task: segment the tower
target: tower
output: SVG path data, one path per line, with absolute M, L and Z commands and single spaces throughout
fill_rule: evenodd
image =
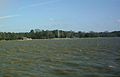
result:
M 58 35 L 58 39 L 60 37 L 60 33 L 58 29 L 57 31 Z

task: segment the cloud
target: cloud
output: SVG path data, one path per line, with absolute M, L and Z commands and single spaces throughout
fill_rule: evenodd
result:
M 21 9 L 19 10 L 30 8 L 40 6 L 45 5 L 52 4 L 59 1 L 60 0 L 51 0 L 53 1 L 48 1 L 39 3 L 33 4 L 26 6 L 18 8 Z
M 120 23 L 120 19 L 118 19 L 117 22 Z
M 50 21 L 55 21 L 55 18 L 49 18 Z
M 7 16 L 0 16 L 0 19 L 6 19 L 16 17 L 21 15 L 9 15 Z

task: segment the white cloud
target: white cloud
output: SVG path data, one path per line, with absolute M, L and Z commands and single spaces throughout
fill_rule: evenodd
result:
M 16 17 L 21 15 L 9 15 L 7 16 L 0 16 L 0 19 L 6 19 Z
M 48 1 L 39 3 L 33 4 L 26 6 L 21 7 L 19 8 L 20 10 L 30 8 L 40 6 L 45 5 L 52 4 L 59 1 L 60 0 L 50 0 L 52 1 Z
M 54 18 L 49 18 L 50 21 L 54 21 L 56 19 Z
M 118 19 L 117 22 L 120 23 L 120 19 Z

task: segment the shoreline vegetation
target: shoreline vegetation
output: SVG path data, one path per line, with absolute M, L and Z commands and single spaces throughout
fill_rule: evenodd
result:
M 120 31 L 116 31 L 108 32 L 109 31 L 101 32 L 95 32 L 91 31 L 89 32 L 85 32 L 77 31 L 79 32 L 69 31 L 55 30 L 46 30 L 34 29 L 36 30 L 32 30 L 29 32 L 23 32 L 19 33 L 9 32 L 0 32 L 0 41 L 13 40 L 20 40 L 18 41 L 27 40 L 39 40 L 37 39 L 46 40 L 69 40 L 73 39 L 74 41 L 74 39 L 89 38 L 94 38 L 109 37 L 120 37 Z

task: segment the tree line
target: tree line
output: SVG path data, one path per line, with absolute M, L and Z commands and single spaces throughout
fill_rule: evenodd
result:
M 120 31 L 116 31 L 108 32 L 109 31 L 101 32 L 92 32 L 94 31 L 86 32 L 79 31 L 77 32 L 73 31 L 69 31 L 57 30 L 44 30 L 36 29 L 34 30 L 30 30 L 30 32 L 17 33 L 11 32 L 0 32 L 0 40 L 16 40 L 23 39 L 23 37 L 25 37 L 35 39 L 45 39 L 60 38 L 86 38 L 91 37 L 89 38 L 96 37 L 120 37 Z

